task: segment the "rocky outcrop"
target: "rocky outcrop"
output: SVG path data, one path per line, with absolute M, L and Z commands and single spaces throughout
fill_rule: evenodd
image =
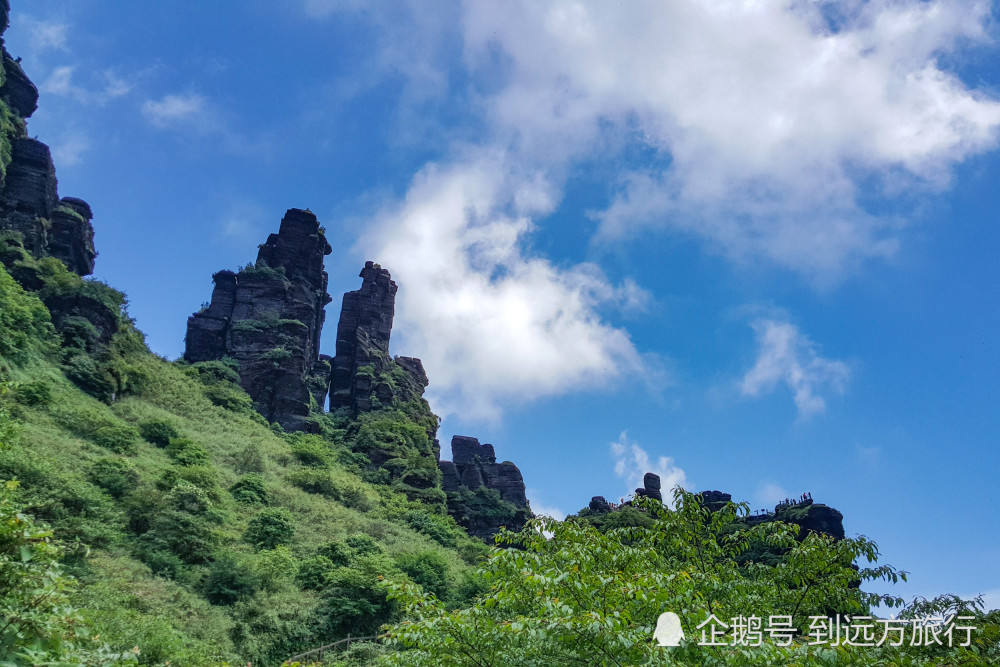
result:
M 523 477 L 516 465 L 509 461 L 497 463 L 493 446 L 489 444 L 480 444 L 477 438 L 455 435 L 452 440 L 452 461 L 439 461 L 442 477 L 442 487 L 449 496 L 449 510 L 455 518 L 472 535 L 488 541 L 503 525 L 512 530 L 519 530 L 531 515 L 525 492 Z
M 732 500 L 731 494 L 722 492 L 717 490 L 711 490 L 698 493 L 702 496 L 702 501 L 705 507 L 713 511 L 719 510 Z
M 659 476 L 650 472 L 644 474 L 643 483 L 643 487 L 635 489 L 635 495 L 649 497 L 662 503 L 661 484 Z
M 815 503 L 810 499 L 779 503 L 773 511 L 753 513 L 740 519 L 750 526 L 773 521 L 781 521 L 800 525 L 799 539 L 803 539 L 810 532 L 821 532 L 838 539 L 844 539 L 843 517 L 842 513 L 827 505 Z M 718 511 L 732 501 L 732 495 L 718 490 L 699 491 L 702 505 L 711 511 Z M 615 511 L 623 506 L 632 505 L 630 500 L 621 505 L 610 504 L 603 496 L 593 496 L 587 508 L 580 512 L 581 516 L 593 516 Z M 635 496 L 647 496 L 662 501 L 660 480 L 658 476 L 647 472 L 644 476 L 644 486 L 635 490 Z
M 608 501 L 602 496 L 593 496 L 587 508 L 592 512 L 597 513 L 606 513 L 611 511 L 612 507 Z
M 209 361 L 230 357 L 240 364 L 241 385 L 254 400 L 259 412 L 270 421 L 279 423 L 287 430 L 307 430 L 310 407 L 322 407 L 325 402 L 330 368 L 330 358 L 319 354 L 320 337 L 325 315 L 325 305 L 332 300 L 327 293 L 327 278 L 322 259 L 332 251 L 315 215 L 307 210 L 289 209 L 282 219 L 278 234 L 271 234 L 260 248 L 256 264 L 235 272 L 223 270 L 213 275 L 214 288 L 209 306 L 188 319 L 184 358 L 190 362 Z
M 815 532 L 824 533 L 838 539 L 843 539 L 845 535 L 843 524 L 843 516 L 840 511 L 821 503 L 815 503 L 811 499 L 795 504 L 775 507 L 775 513 L 766 515 L 771 520 L 779 520 L 799 525 L 801 529 L 799 535 L 799 539 L 804 539 L 809 532 Z
M 96 253 L 93 242 L 92 214 L 88 205 L 80 199 L 59 199 L 55 169 L 48 146 L 37 140 L 28 137 L 25 121 L 37 108 L 38 92 L 17 61 L 3 48 L 0 40 L 0 181 L 0 231 L 15 233 L 20 246 L 37 258 L 50 256 L 62 260 L 70 270 L 80 275 L 88 275 L 93 272 Z M 0 7 L 0 32 L 6 29 L 8 5 L 4 2 Z
M 68 269 L 80 275 L 88 275 L 93 273 L 96 256 L 93 241 L 94 232 L 91 222 L 93 216 L 89 204 L 78 198 L 67 197 L 61 199 L 51 216 L 51 227 L 49 233 L 49 254 L 65 263 Z
M 2 53 L 2 62 L 5 76 L 0 91 L 0 98 L 23 119 L 29 118 L 37 108 L 39 94 L 37 88 L 24 73 L 19 63 L 3 48 Z
M 330 380 L 330 410 L 345 408 L 355 415 L 397 402 L 405 403 L 421 397 L 429 381 L 419 359 L 408 357 L 389 358 L 389 344 L 393 321 L 397 286 L 387 270 L 368 260 L 360 273 L 362 284 L 360 289 L 345 293 L 337 331 L 336 354 L 331 363 L 332 369 Z

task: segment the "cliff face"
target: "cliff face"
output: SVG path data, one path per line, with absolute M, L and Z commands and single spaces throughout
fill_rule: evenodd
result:
M 38 92 L 19 64 L 7 51 L 0 38 L 0 176 L 0 232 L 16 235 L 21 246 L 36 258 L 53 257 L 62 260 L 70 271 L 82 276 L 93 272 L 96 253 L 93 242 L 92 214 L 89 206 L 80 199 L 59 197 L 55 169 L 48 146 L 27 136 L 26 121 L 37 108 Z M 9 6 L 5 1 L 0 7 L 0 32 L 6 30 Z
M 236 273 L 224 270 L 213 275 L 214 287 L 210 305 L 188 319 L 184 359 L 190 362 L 215 360 L 230 357 L 239 363 L 242 386 L 255 401 L 258 411 L 270 421 L 279 423 L 288 430 L 306 430 L 311 401 L 319 408 L 325 403 L 330 366 L 329 357 L 319 354 L 319 342 L 325 315 L 324 306 L 332 300 L 326 291 L 328 278 L 323 266 L 323 258 L 332 251 L 314 214 L 306 210 L 289 209 L 282 220 L 277 234 L 271 234 L 260 248 L 256 264 Z
M 516 465 L 509 461 L 497 463 L 493 446 L 489 444 L 480 444 L 477 438 L 455 435 L 451 441 L 452 461 L 439 461 L 442 474 L 442 487 L 448 495 L 449 510 L 458 523 L 467 529 L 470 534 L 488 540 L 503 526 L 518 531 L 532 515 L 525 494 L 525 487 L 522 475 Z

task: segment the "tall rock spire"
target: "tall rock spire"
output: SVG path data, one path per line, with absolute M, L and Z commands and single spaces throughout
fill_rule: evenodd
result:
M 376 373 L 357 372 L 370 365 L 374 372 L 389 363 L 389 343 L 394 313 L 394 305 L 397 286 L 387 270 L 368 260 L 359 274 L 362 279 L 362 288 L 344 294 L 342 308 L 337 330 L 336 353 L 332 363 L 330 398 L 331 410 L 349 406 L 355 413 L 366 411 L 371 408 L 371 394 L 377 384 Z
M 253 399 L 259 412 L 270 421 L 277 422 L 289 431 L 307 429 L 310 406 L 322 408 L 325 402 L 330 368 L 329 357 L 319 354 L 320 337 L 325 317 L 325 305 L 331 301 L 327 288 L 328 277 L 323 267 L 323 258 L 332 250 L 314 214 L 307 210 L 289 209 L 282 220 L 277 234 L 271 234 L 260 248 L 256 264 L 236 273 L 224 270 L 213 275 L 214 288 L 210 305 L 188 319 L 184 359 L 194 362 L 231 358 L 238 362 L 242 386 Z

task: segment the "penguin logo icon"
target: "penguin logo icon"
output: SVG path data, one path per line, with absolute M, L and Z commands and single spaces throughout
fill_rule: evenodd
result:
M 680 642 L 684 637 L 684 633 L 678 615 L 669 611 L 661 614 L 658 618 L 653 637 L 659 646 L 679 646 Z

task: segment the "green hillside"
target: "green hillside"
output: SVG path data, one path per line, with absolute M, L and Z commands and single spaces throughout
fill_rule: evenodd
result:
M 17 480 L 16 500 L 35 520 L 47 523 L 65 546 L 64 569 L 80 583 L 68 600 L 82 612 L 92 632 L 114 652 L 139 647 L 138 664 L 203 665 L 224 661 L 278 664 L 287 656 L 348 635 L 373 634 L 381 624 L 399 617 L 398 611 L 378 586 L 379 577 L 417 582 L 457 606 L 467 602 L 482 587 L 471 571 L 489 549 L 481 542 L 468 537 L 445 512 L 443 504 L 413 502 L 393 486 L 365 482 L 367 457 L 356 452 L 359 439 L 388 451 L 423 434 L 429 415 L 389 407 L 364 415 L 364 423 L 317 412 L 321 434 L 286 434 L 260 417 L 226 362 L 172 363 L 151 353 L 129 319 L 122 294 L 98 282 L 81 279 L 53 259 L 34 260 L 19 245 L 16 233 L 4 236 L 0 288 L 0 370 L 3 449 L 0 453 L 0 480 Z M 62 303 L 71 299 L 114 314 L 116 329 L 107 336 L 81 316 L 52 316 L 43 301 Z M 37 285 L 37 292 L 27 292 L 10 274 Z

